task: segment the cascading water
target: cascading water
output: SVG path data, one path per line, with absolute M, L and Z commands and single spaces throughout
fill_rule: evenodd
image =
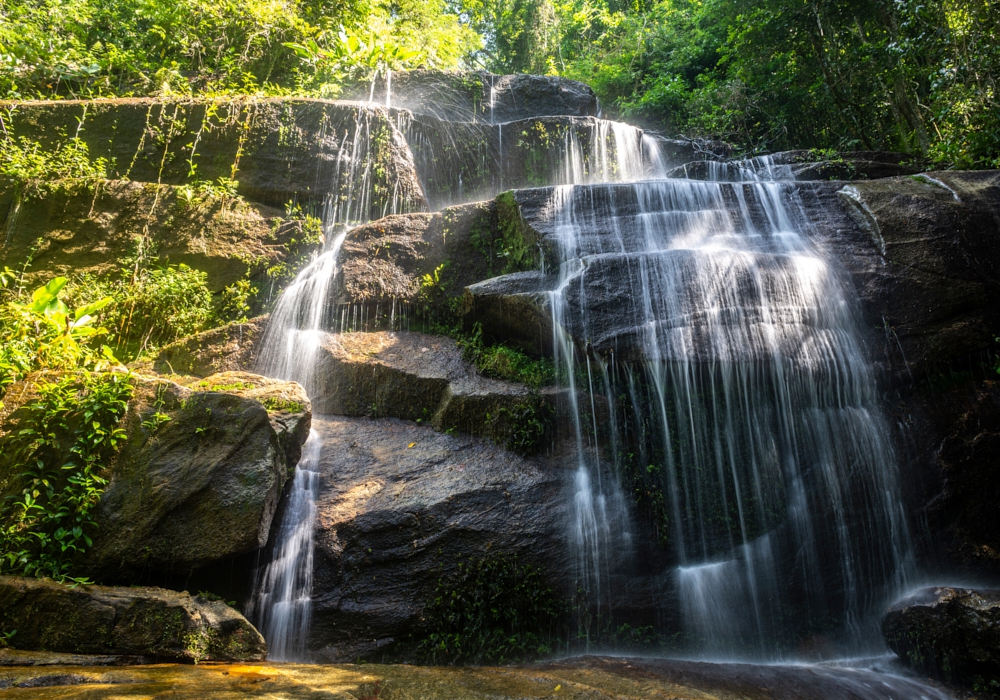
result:
M 838 628 L 853 652 L 878 636 L 870 612 L 904 583 L 913 565 L 906 524 L 897 496 L 896 461 L 849 285 L 815 239 L 783 167 L 766 158 L 731 164 L 704 164 L 707 181 L 663 178 L 667 167 L 654 139 L 634 127 L 591 117 L 492 123 L 497 86 L 490 84 L 489 122 L 423 122 L 420 114 L 396 112 L 431 207 L 495 195 L 504 185 L 555 184 L 546 216 L 532 223 L 558 250 L 558 282 L 549 296 L 556 364 L 568 384 L 569 419 L 577 460 L 570 489 L 572 516 L 567 528 L 583 605 L 605 620 L 620 602 L 614 578 L 627 577 L 639 548 L 637 505 L 671 553 L 672 568 L 661 589 L 673 593 L 682 627 L 701 656 L 780 657 L 788 638 Z M 351 226 L 377 215 L 372 199 L 374 162 L 362 119 L 353 137 L 342 144 L 344 193 L 326 203 L 324 250 L 281 295 L 265 336 L 258 367 L 265 374 L 314 386 L 313 367 L 323 331 L 365 327 L 364 319 L 336 315 L 329 303 L 339 250 Z M 308 620 L 308 567 L 317 478 L 308 465 L 320 454 L 311 437 L 278 526 L 273 559 L 259 576 L 254 611 L 277 659 L 301 657 Z M 385 203 L 383 214 L 405 210 L 394 201 Z M 537 136 L 544 149 L 524 145 Z M 392 78 L 386 73 L 386 105 Z
M 372 111 L 361 110 L 353 134 L 340 144 L 334 192 L 326 201 L 323 214 L 324 248 L 281 294 L 263 337 L 257 367 L 262 375 L 299 382 L 310 396 L 314 389 L 314 369 L 324 329 L 329 328 L 328 308 L 329 288 L 336 275 L 337 254 L 351 227 L 370 219 L 376 186 L 375 169 L 378 156 L 374 149 L 371 128 Z M 304 654 L 310 618 L 312 577 L 313 537 L 316 514 L 315 500 L 320 476 L 314 471 L 322 446 L 318 433 L 312 432 L 304 447 L 278 528 L 272 558 L 258 574 L 248 612 L 268 641 L 271 658 L 275 660 L 300 660 Z M 387 200 L 382 215 L 400 213 L 406 204 L 393 197 Z
M 566 333 L 629 359 L 613 363 L 601 394 L 621 398 L 619 421 L 632 463 L 619 465 L 627 478 L 658 487 L 662 501 L 645 504 L 674 550 L 682 621 L 696 648 L 707 654 L 771 657 L 778 653 L 788 614 L 801 610 L 816 627 L 838 622 L 855 645 L 879 635 L 870 626 L 874 607 L 902 585 L 913 563 L 906 525 L 898 500 L 895 455 L 847 288 L 834 266 L 808 238 L 808 222 L 795 208 L 791 189 L 779 182 L 722 183 L 667 180 L 623 185 L 554 188 L 550 209 L 550 231 L 559 245 L 560 285 L 551 298 L 556 348 L 572 379 L 579 354 Z M 571 536 L 584 579 L 594 589 L 610 555 L 623 549 L 607 523 L 616 516 L 608 512 L 615 485 L 602 484 L 593 460 L 580 459 Z M 602 317 L 606 279 L 618 280 L 616 319 Z M 574 402 L 576 439 L 582 442 L 579 406 Z

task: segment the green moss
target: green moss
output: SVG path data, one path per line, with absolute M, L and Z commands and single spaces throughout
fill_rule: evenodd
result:
M 519 562 L 516 556 L 495 555 L 469 561 L 460 560 L 455 571 L 438 579 L 433 601 L 423 612 L 425 631 L 411 640 L 411 652 L 420 662 L 432 664 L 464 664 L 505 663 L 534 659 L 552 654 L 559 639 L 564 636 L 570 610 L 569 602 L 554 591 L 539 568 Z
M 300 413 L 304 411 L 304 405 L 298 401 L 284 399 L 277 397 L 267 397 L 261 402 L 269 412 L 281 412 Z
M 523 400 L 509 407 L 501 406 L 497 411 L 486 414 L 486 425 L 487 433 L 493 436 L 494 440 L 504 445 L 508 449 L 523 455 L 540 452 L 547 445 L 554 419 L 554 410 L 551 404 L 538 394 L 532 393 Z

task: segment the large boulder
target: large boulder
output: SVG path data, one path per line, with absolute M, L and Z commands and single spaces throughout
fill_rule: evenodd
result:
M 888 644 L 906 664 L 943 680 L 971 683 L 1000 678 L 1000 591 L 941 587 L 923 589 L 893 604 L 882 620 L 882 630 Z
M 74 573 L 100 581 L 129 583 L 160 578 L 166 574 L 185 575 L 211 564 L 254 551 L 266 545 L 272 520 L 285 482 L 295 465 L 309 431 L 311 407 L 300 385 L 242 373 L 224 373 L 184 386 L 159 378 L 133 375 L 134 392 L 121 423 L 126 436 L 103 476 L 109 480 L 93 513 L 93 544 L 74 560 Z M 48 377 L 41 373 L 12 386 L 5 396 L 0 435 L 16 433 L 32 419 L 24 408 L 34 399 L 37 385 Z M 7 484 L 21 467 L 0 460 L 2 483 Z
M 337 418 L 326 416 L 313 421 L 324 443 L 317 469 L 320 475 L 313 596 L 314 615 L 308 645 L 318 657 L 328 661 L 378 657 L 378 652 L 422 632 L 422 612 L 440 595 L 440 587 L 463 563 L 489 556 L 517 557 L 521 563 L 538 566 L 562 594 L 564 573 L 572 568 L 564 533 L 568 466 L 555 460 L 525 459 L 481 439 L 437 432 L 428 427 L 395 419 Z
M 128 436 L 111 469 L 110 480 L 99 505 L 93 547 L 87 551 L 81 567 L 97 581 L 131 581 L 145 574 L 187 572 L 264 547 L 284 484 L 296 464 L 309 429 L 310 403 L 299 385 L 241 373 L 215 375 L 188 387 L 161 380 L 139 381 L 123 423 Z M 150 421 L 151 415 L 158 412 L 170 418 L 165 422 Z
M 266 643 L 257 630 L 238 612 L 224 602 L 152 587 L 111 587 L 92 585 L 71 586 L 47 580 L 2 576 L 0 580 L 0 628 L 13 633 L 9 643 L 17 649 L 84 654 L 116 655 L 198 662 L 203 661 L 260 661 L 266 657 Z

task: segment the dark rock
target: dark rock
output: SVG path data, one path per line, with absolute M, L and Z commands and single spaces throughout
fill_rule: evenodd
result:
M 862 299 L 874 320 L 881 320 L 887 336 L 896 345 L 895 364 L 916 377 L 947 366 L 956 360 L 989 348 L 1000 320 L 1000 177 L 997 171 L 931 173 L 921 176 L 853 183 L 837 191 L 846 211 L 874 245 L 878 257 L 870 258 L 860 244 L 839 255 L 854 277 Z
M 430 114 L 449 121 L 481 121 L 498 123 L 543 116 L 590 116 L 599 114 L 597 97 L 590 87 L 580 82 L 557 77 L 520 74 L 512 75 L 497 75 L 479 71 L 453 72 L 430 70 L 393 72 L 389 89 L 391 106 L 422 114 Z M 341 95 L 343 99 L 365 101 L 372 99 L 375 104 L 387 104 L 387 82 L 381 74 L 374 83 L 368 82 L 346 87 Z
M 333 287 L 334 303 L 343 307 L 335 317 L 347 319 L 338 329 L 347 330 L 397 329 L 407 313 L 420 321 L 447 327 L 460 326 L 464 287 L 498 274 L 538 267 L 546 254 L 533 230 L 524 226 L 513 197 L 509 194 L 498 197 L 496 201 L 452 207 L 439 213 L 392 216 L 353 229 L 342 244 L 337 279 Z M 354 321 L 360 315 L 365 323 L 359 327 Z M 364 306 L 364 314 L 357 314 L 357 305 Z
M 553 338 L 552 319 L 547 294 L 555 289 L 559 278 L 539 271 L 530 271 L 501 276 L 465 287 L 465 323 L 467 331 L 471 331 L 474 324 L 480 324 L 485 342 L 490 344 L 503 343 L 537 357 L 552 356 Z
M 239 661 L 264 660 L 267 646 L 262 637 L 244 617 L 224 603 L 157 588 L 139 587 L 118 588 L 92 585 L 70 586 L 47 580 L 2 576 L 0 580 L 0 627 L 5 630 L 17 630 L 11 641 L 19 649 L 85 654 L 142 656 L 194 661 Z M 39 683 L 34 686 L 68 684 L 64 682 Z
M 552 463 L 522 458 L 480 439 L 438 433 L 429 428 L 393 419 L 342 418 L 323 417 L 314 421 L 325 442 L 319 466 L 321 476 L 314 584 L 314 615 L 309 644 L 318 657 L 328 661 L 378 657 L 380 650 L 421 631 L 421 613 L 438 593 L 439 582 L 452 574 L 460 563 L 491 555 L 518 556 L 520 562 L 538 566 L 556 587 L 570 564 L 563 534 L 566 499 L 562 497 L 565 472 Z
M 550 415 L 559 399 L 557 389 L 545 389 L 534 395 L 523 385 L 483 377 L 463 356 L 460 349 L 452 338 L 404 332 L 326 334 L 314 371 L 317 388 L 312 399 L 316 413 L 352 416 L 393 417 L 426 423 L 441 431 L 458 431 L 490 438 L 502 444 L 511 442 L 511 432 L 521 427 L 504 422 L 500 417 L 518 412 L 527 404 Z M 535 450 L 545 445 L 530 445 Z
M 941 587 L 924 589 L 893 604 L 882 621 L 882 631 L 888 644 L 905 663 L 936 678 L 948 681 L 973 682 L 1000 678 L 1000 591 Z
M 917 174 L 923 170 L 921 163 L 910 162 L 907 154 L 882 152 L 846 152 L 833 159 L 820 152 L 796 150 L 776 153 L 749 159 L 721 162 L 710 159 L 695 160 L 673 168 L 667 172 L 666 177 L 708 180 L 737 181 L 751 179 L 757 176 L 767 179 L 791 179 L 801 181 L 830 180 L 868 180 Z

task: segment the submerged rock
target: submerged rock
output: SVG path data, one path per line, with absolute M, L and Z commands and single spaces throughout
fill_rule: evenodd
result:
M 243 616 L 224 602 L 152 587 L 111 587 L 91 585 L 70 586 L 47 580 L 2 576 L 0 580 L 0 629 L 15 632 L 9 642 L 18 649 L 84 654 L 117 655 L 175 659 L 186 661 L 260 661 L 266 657 L 266 645 L 263 638 Z
M 969 683 L 1000 678 L 1000 591 L 942 587 L 924 589 L 893 604 L 882 621 L 882 631 L 888 644 L 905 663 L 938 678 Z

